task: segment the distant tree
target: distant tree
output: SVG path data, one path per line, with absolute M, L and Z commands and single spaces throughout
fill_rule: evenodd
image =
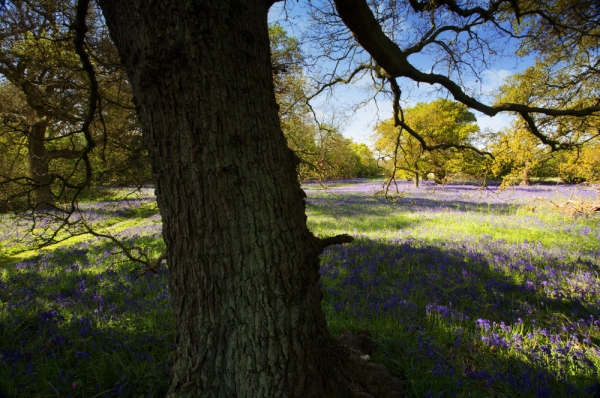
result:
M 274 88 L 281 128 L 289 146 L 300 160 L 297 170 L 299 179 L 303 180 L 319 176 L 321 171 L 319 167 L 317 145 L 317 132 L 319 128 L 307 104 L 308 89 L 302 69 L 303 57 L 296 38 L 288 36 L 286 31 L 278 24 L 269 25 L 269 38 L 271 50 L 271 60 Z
M 319 178 L 324 179 L 329 179 L 355 177 L 361 170 L 361 157 L 354 150 L 356 144 L 350 139 L 345 137 L 334 128 L 330 126 L 323 125 L 318 132 L 316 149 L 318 155 L 317 159 L 319 166 Z
M 290 147 L 295 151 L 301 161 L 297 168 L 300 181 L 310 179 L 323 180 L 372 175 L 377 174 L 372 168 L 372 161 L 369 168 L 368 157 L 370 152 L 367 146 L 359 146 L 350 139 L 346 138 L 333 127 L 325 124 L 318 125 L 310 123 L 299 123 L 298 131 L 294 129 L 295 125 L 287 121 L 282 126 Z
M 20 181 L 25 185 L 31 186 L 31 197 L 34 207 L 38 208 L 51 206 L 55 201 L 51 186 L 55 181 L 50 170 L 50 163 L 56 159 L 80 158 L 85 146 L 72 139 L 74 127 L 80 121 L 81 115 L 73 111 L 76 105 L 85 101 L 85 94 L 77 87 L 86 87 L 85 75 L 81 69 L 78 58 L 70 44 L 72 40 L 61 19 L 56 18 L 57 6 L 43 15 L 34 11 L 35 5 L 24 2 L 15 3 L 15 8 L 4 11 L 0 27 L 0 38 L 2 45 L 0 52 L 0 73 L 4 79 L 3 86 L 5 92 L 12 91 L 15 100 L 4 104 L 3 108 L 5 126 L 13 131 L 20 131 L 26 138 L 29 169 L 29 179 Z
M 0 113 L 3 122 L 0 131 L 10 141 L 22 139 L 26 151 L 17 146 L 10 152 L 15 162 L 25 161 L 28 166 L 28 174 L 3 174 L 0 181 L 4 195 L 0 201 L 13 206 L 19 198 L 38 209 L 54 207 L 57 200 L 69 200 L 77 192 L 91 185 L 94 178 L 97 183 L 140 183 L 141 179 L 149 177 L 149 166 L 142 146 L 141 133 L 131 98 L 130 90 L 117 53 L 109 38 L 98 10 L 89 15 L 87 48 L 90 60 L 89 68 L 94 67 L 94 83 L 96 91 L 90 90 L 90 75 L 82 66 L 77 50 L 72 20 L 77 2 L 56 2 L 35 1 L 11 1 L 12 6 L 3 10 L 0 22 L 0 75 L 3 79 L 0 83 L 1 96 Z M 87 105 L 91 100 L 96 104 L 94 114 L 87 114 Z
M 302 67 L 304 60 L 299 44 L 296 38 L 288 36 L 286 31 L 278 24 L 269 25 L 269 36 L 271 48 L 271 59 L 274 85 L 276 100 L 278 104 L 281 127 L 288 144 L 301 161 L 297 168 L 298 176 L 301 181 L 314 178 L 319 180 L 376 174 L 377 170 L 373 168 L 373 162 L 368 159 L 373 157 L 366 145 L 358 146 L 349 139 L 344 138 L 333 126 L 318 122 L 309 104 L 309 93 L 311 89 L 306 82 Z
M 586 154 L 593 150 L 595 140 L 600 134 L 600 116 L 596 113 L 575 115 L 559 111 L 573 109 L 587 109 L 597 107 L 600 101 L 600 74 L 598 52 L 600 42 L 598 5 L 592 1 L 558 0 L 546 2 L 519 2 L 517 14 L 520 18 L 514 25 L 521 40 L 517 55 L 534 57 L 536 61 L 534 65 L 508 78 L 498 92 L 496 104 L 515 103 L 523 104 L 531 108 L 553 108 L 559 112 L 552 114 L 537 112 L 515 112 L 518 117 L 511 128 L 499 135 L 497 142 L 493 146 L 493 152 L 497 152 L 496 171 L 505 170 L 505 180 L 528 185 L 530 176 L 561 175 L 565 180 L 574 182 L 584 177 L 577 177 L 576 158 L 585 163 Z M 557 154 L 558 149 L 569 153 Z
M 412 177 L 414 182 L 415 188 L 419 186 L 423 149 L 419 141 L 409 134 L 403 131 L 402 128 L 396 127 L 393 120 L 389 120 L 381 123 L 377 126 L 376 131 L 377 140 L 375 144 L 377 150 L 386 161 L 385 163 L 386 173 L 390 178 L 403 177 Z
M 600 182 L 600 140 L 595 140 L 588 143 L 584 146 L 570 151 L 564 151 L 556 155 L 556 165 L 558 177 L 565 183 L 577 183 L 588 182 L 596 184 Z
M 394 161 L 390 162 L 391 175 L 398 169 L 413 176 L 415 186 L 419 186 L 419 180 L 421 175 L 425 176 L 432 172 L 436 183 L 442 183 L 448 174 L 461 172 L 465 170 L 460 153 L 455 147 L 443 148 L 432 151 L 425 151 L 421 142 L 402 127 L 395 127 L 395 120 L 391 119 L 380 124 L 376 130 L 376 147 Z M 442 144 L 451 144 L 457 146 L 467 146 L 473 141 L 479 131 L 475 116 L 464 104 L 441 98 L 429 103 L 419 103 L 403 111 L 404 122 L 416 132 L 431 146 Z
M 588 153 L 587 147 L 592 145 L 600 135 L 600 117 L 594 114 L 583 117 L 564 116 L 552 117 L 540 113 L 529 117 L 520 117 L 515 120 L 510 128 L 500 133 L 490 149 L 496 154 L 495 168 L 497 173 L 504 170 L 505 183 L 518 182 L 522 185 L 529 185 L 531 176 L 547 176 L 560 174 L 568 180 L 574 181 L 578 180 L 573 173 L 576 169 L 575 164 L 558 166 L 557 159 L 577 159 L 579 154 Z M 577 84 L 572 80 L 573 75 L 579 74 L 583 68 L 575 60 L 572 64 L 564 65 L 555 58 L 559 55 L 551 53 L 531 67 L 522 72 L 509 77 L 501 87 L 498 94 L 498 102 L 516 102 L 525 103 L 532 107 L 555 106 L 562 108 L 572 107 L 581 108 L 592 105 L 599 100 L 600 75 L 580 76 L 583 81 Z M 556 154 L 557 150 L 571 152 L 573 154 Z M 552 165 L 561 169 L 550 170 Z M 539 135 L 544 138 L 540 143 Z M 551 141 L 555 144 L 544 145 Z
M 552 165 L 553 152 L 548 148 L 543 145 L 525 128 L 517 123 L 512 126 L 504 130 L 497 133 L 494 141 L 490 144 L 489 149 L 495 156 L 492 168 L 495 177 L 502 178 L 504 184 L 509 185 L 517 184 L 524 185 L 530 185 L 532 177 L 548 177 L 553 174 L 553 170 L 548 167 Z
M 381 175 L 382 171 L 377 164 L 377 160 L 372 150 L 364 143 L 352 143 L 348 146 L 353 153 L 355 158 L 355 166 L 352 175 L 358 177 L 368 177 Z

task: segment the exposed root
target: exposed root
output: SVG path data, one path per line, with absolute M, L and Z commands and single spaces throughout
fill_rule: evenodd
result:
M 358 351 L 370 356 L 378 349 L 378 345 L 370 338 L 370 334 L 368 330 L 364 330 L 356 334 L 346 330 L 337 338 L 338 343 L 344 346 L 353 350 Z
M 358 334 L 354 334 L 348 331 L 344 331 L 338 338 L 338 343 L 347 349 L 349 356 L 349 361 L 348 366 L 350 379 L 352 382 L 350 389 L 356 398 L 399 398 L 404 396 L 404 387 L 401 381 L 393 375 L 384 365 L 370 362 L 370 356 L 374 353 L 377 348 L 377 344 L 370 339 L 368 331 L 363 331 Z

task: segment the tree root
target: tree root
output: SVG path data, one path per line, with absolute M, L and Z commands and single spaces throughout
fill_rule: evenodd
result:
M 378 347 L 369 337 L 369 332 L 365 331 L 355 334 L 345 330 L 338 338 L 337 342 L 348 351 L 348 369 L 351 382 L 350 389 L 355 398 L 399 398 L 404 396 L 404 388 L 403 383 L 388 370 L 384 365 L 370 362 L 370 357 Z

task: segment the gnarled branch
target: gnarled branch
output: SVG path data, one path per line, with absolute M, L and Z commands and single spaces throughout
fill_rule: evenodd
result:
M 329 246 L 347 243 L 351 243 L 354 239 L 355 238 L 351 236 L 346 234 L 340 234 L 342 235 L 337 235 L 330 237 L 323 238 L 319 238 L 321 247 L 323 249 Z
M 372 56 L 376 63 L 384 69 L 391 78 L 398 77 L 404 77 L 412 79 L 413 81 L 442 86 L 458 101 L 477 111 L 489 116 L 494 116 L 500 112 L 533 113 L 538 113 L 550 116 L 588 116 L 600 112 L 600 102 L 586 108 L 568 109 L 556 109 L 537 107 L 514 103 L 502 103 L 491 106 L 483 103 L 468 94 L 456 83 L 448 77 L 440 74 L 422 72 L 408 61 L 408 53 L 404 51 L 386 35 L 367 4 L 366 0 L 335 0 L 335 6 L 339 16 L 353 34 L 357 42 Z M 460 15 L 459 11 L 451 10 Z M 453 3 L 449 1 L 443 3 Z

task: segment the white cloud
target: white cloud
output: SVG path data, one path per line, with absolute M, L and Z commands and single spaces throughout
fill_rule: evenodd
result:
M 493 117 L 488 116 L 480 113 L 476 113 L 477 122 L 481 130 L 488 129 L 495 131 L 501 130 L 509 126 L 515 117 L 507 113 L 500 113 Z
M 347 125 L 343 132 L 344 137 L 352 138 L 355 142 L 369 144 L 373 143 L 371 139 L 376 124 L 380 121 L 386 120 L 392 117 L 392 102 L 387 100 L 385 101 L 378 101 L 376 105 L 373 101 L 355 111 L 351 120 Z
M 482 75 L 483 80 L 481 83 L 481 88 L 484 95 L 493 95 L 496 90 L 504 83 L 506 78 L 512 75 L 515 72 L 505 69 L 499 69 L 495 70 L 491 69 L 485 71 Z

